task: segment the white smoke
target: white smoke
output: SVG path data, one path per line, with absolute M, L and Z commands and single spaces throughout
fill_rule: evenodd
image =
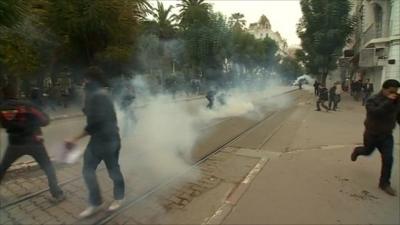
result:
M 124 156 L 122 159 L 122 167 L 126 170 L 143 170 L 147 171 L 152 179 L 164 179 L 169 176 L 173 176 L 186 170 L 191 166 L 193 150 L 197 141 L 204 135 L 204 129 L 225 118 L 253 115 L 259 115 L 255 102 L 260 101 L 264 102 L 266 97 L 291 89 L 291 87 L 282 87 L 278 88 L 270 86 L 265 88 L 265 90 L 256 92 L 244 92 L 238 88 L 225 93 L 224 104 L 218 101 L 221 93 L 217 94 L 215 101 L 215 107 L 211 110 L 206 108 L 207 102 L 205 98 L 189 101 L 176 101 L 172 96 L 163 94 L 154 95 L 149 92 L 149 86 L 143 77 L 138 76 L 131 81 L 135 89 L 136 96 L 135 103 L 131 106 L 129 110 L 122 111 L 118 108 L 118 116 L 123 142 Z M 132 113 L 134 113 L 135 122 L 129 122 Z M 266 104 L 274 105 L 278 101 L 271 100 Z M 258 116 L 251 119 L 260 119 Z M 195 172 L 192 177 L 195 179 Z
M 315 81 L 315 79 L 308 75 L 304 74 L 304 75 L 297 77 L 297 78 L 293 84 L 294 86 L 298 86 L 300 81 L 303 82 L 302 88 L 306 90 L 314 92 L 313 91 L 313 85 Z

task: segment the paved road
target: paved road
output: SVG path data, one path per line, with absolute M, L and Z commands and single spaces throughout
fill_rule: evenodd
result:
M 125 139 L 123 152 L 121 154 L 121 163 L 127 182 L 128 196 L 138 196 L 151 186 L 170 176 L 174 175 L 189 168 L 190 162 L 195 161 L 253 124 L 259 119 L 281 107 L 281 102 L 290 100 L 286 97 L 276 98 L 275 101 L 266 101 L 260 97 L 256 108 L 251 108 L 246 101 L 238 101 L 232 108 L 213 112 L 201 110 L 203 102 L 192 101 L 178 105 L 158 104 L 144 108 L 140 117 L 145 125 L 137 124 L 137 131 L 129 139 Z M 66 201 L 58 205 L 50 203 L 47 191 L 33 198 L 2 210 L 0 217 L 3 223 L 39 224 L 46 223 L 51 224 L 76 223 L 78 214 L 86 205 L 86 193 L 84 185 L 81 179 L 76 179 L 80 175 L 81 165 L 79 163 L 72 165 L 57 165 L 57 173 L 61 182 L 71 179 L 75 179 L 63 186 L 68 197 Z M 189 203 L 193 196 L 202 194 L 216 186 L 221 180 L 215 178 L 216 169 L 221 168 L 217 161 L 225 161 L 226 167 L 234 165 L 236 159 L 228 158 L 211 160 L 201 166 L 200 170 L 186 178 L 185 182 L 190 181 L 194 182 L 183 191 L 171 194 L 168 190 L 163 196 L 163 205 L 172 208 L 180 208 Z M 46 187 L 46 181 L 40 169 L 7 174 L 5 181 L 0 187 L 1 199 L 2 203 L 10 202 Z M 53 132 L 45 130 L 45 135 L 55 135 L 52 137 L 62 140 L 63 136 L 81 128 L 81 119 L 76 118 L 71 120 L 56 121 L 49 129 L 54 129 Z M 98 174 L 100 183 L 107 203 L 111 200 L 112 193 L 110 180 L 101 178 L 108 176 L 104 170 L 100 170 Z M 239 181 L 246 172 L 239 164 L 238 169 L 242 172 L 232 175 L 232 179 Z M 245 168 L 250 168 L 257 160 L 247 160 Z M 153 117 L 153 113 L 165 115 L 160 121 Z M 182 113 L 182 107 L 191 113 Z M 250 108 L 251 112 L 240 115 Z M 49 145 L 58 143 L 52 139 L 54 143 L 46 143 Z M 193 149 L 193 152 L 186 149 Z

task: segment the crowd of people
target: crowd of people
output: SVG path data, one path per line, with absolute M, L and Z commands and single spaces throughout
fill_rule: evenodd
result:
M 341 100 L 341 96 L 342 92 L 347 89 L 339 81 L 334 83 L 329 89 L 323 84 L 316 79 L 313 85 L 315 97 L 317 95 L 316 111 L 321 111 L 321 106 L 327 111 L 336 111 Z M 365 106 L 367 100 L 371 97 L 374 92 L 374 88 L 373 83 L 370 82 L 370 79 L 367 79 L 363 82 L 362 80 L 352 81 L 350 85 L 350 94 L 356 102 L 361 100 L 363 106 Z M 325 104 L 328 102 L 328 105 Z
M 83 166 L 83 177 L 89 192 L 89 205 L 79 216 L 83 218 L 93 215 L 102 208 L 103 202 L 96 176 L 96 170 L 100 162 L 104 161 L 109 174 L 114 184 L 114 200 L 108 208 L 111 211 L 118 209 L 121 205 L 125 195 L 125 186 L 124 179 L 119 166 L 119 154 L 121 146 L 120 137 L 115 108 L 110 94 L 106 88 L 107 84 L 102 70 L 96 67 L 90 67 L 85 74 L 85 84 L 84 86 L 85 98 L 83 111 L 86 117 L 86 125 L 83 131 L 76 136 L 65 142 L 65 148 L 70 150 L 76 146 L 78 141 L 87 136 L 91 137 L 84 153 Z M 47 176 L 51 194 L 55 202 L 59 202 L 65 199 L 65 195 L 58 183 L 56 173 L 44 145 L 44 139 L 40 128 L 49 125 L 49 118 L 39 105 L 29 101 L 18 99 L 18 92 L 15 84 L 10 83 L 3 89 L 5 101 L 0 106 L 0 120 L 1 126 L 8 132 L 8 145 L 0 164 L 0 183 L 7 170 L 15 160 L 24 155 L 30 155 L 36 160 Z
M 316 107 L 316 111 L 321 111 L 321 106 L 327 111 L 336 111 L 341 100 L 341 95 L 343 90 L 340 82 L 335 82 L 329 89 L 329 91 L 325 86 L 325 85 L 316 80 L 313 85 L 314 87 L 314 93 L 316 97 L 317 95 Z M 328 102 L 328 105 L 325 104 Z
M 121 207 L 125 196 L 125 185 L 124 178 L 119 165 L 119 155 L 121 147 L 121 139 L 112 97 L 107 88 L 107 83 L 102 70 L 97 67 L 90 67 L 84 75 L 85 79 L 84 91 L 85 97 L 83 111 L 86 117 L 86 126 L 80 133 L 65 142 L 65 149 L 73 149 L 83 137 L 90 136 L 89 142 L 84 153 L 83 162 L 83 177 L 89 192 L 88 206 L 79 216 L 83 218 L 90 216 L 102 209 L 103 202 L 96 176 L 96 170 L 100 162 L 104 162 L 114 185 L 114 200 L 108 208 L 111 212 Z M 36 90 L 31 95 L 31 101 L 19 100 L 16 86 L 9 83 L 3 90 L 5 100 L 0 106 L 0 119 L 1 127 L 5 128 L 8 134 L 8 146 L 0 164 L 0 183 L 8 169 L 16 159 L 23 155 L 30 155 L 36 160 L 47 176 L 51 194 L 57 202 L 64 200 L 65 196 L 58 183 L 56 173 L 43 143 L 44 141 L 41 128 L 48 125 L 50 121 L 47 115 L 36 101 L 39 94 Z M 400 125 L 400 96 L 398 92 L 400 84 L 397 80 L 388 80 L 383 83 L 382 90 L 377 94 L 373 96 L 374 88 L 370 81 L 366 80 L 361 86 L 360 93 L 357 93 L 360 89 L 353 90 L 355 95 L 362 94 L 362 104 L 366 106 L 367 114 L 365 122 L 364 145 L 355 148 L 351 156 L 351 161 L 356 161 L 359 156 L 368 156 L 377 148 L 382 156 L 382 168 L 379 186 L 382 190 L 391 195 L 397 194 L 390 184 L 390 180 L 393 163 L 393 150 L 394 146 L 393 131 L 397 121 Z M 342 88 L 341 82 L 336 82 L 328 89 L 324 84 L 314 81 L 314 93 L 317 97 L 317 111 L 321 110 L 321 106 L 327 111 L 331 110 L 336 111 L 341 100 Z M 221 105 L 225 104 L 225 94 L 211 90 L 207 93 L 206 97 L 209 101 L 208 108 L 212 109 L 216 100 Z M 125 85 L 126 90 L 121 98 L 121 106 L 126 109 L 131 105 L 135 98 L 135 93 L 131 86 Z
M 365 129 L 363 136 L 364 144 L 354 149 L 351 155 L 351 160 L 356 161 L 359 156 L 368 156 L 372 154 L 376 148 L 379 150 L 382 160 L 381 175 L 379 181 L 379 187 L 389 195 L 396 196 L 396 192 L 391 186 L 390 180 L 392 171 L 393 161 L 393 154 L 394 144 L 393 131 L 396 126 L 396 121 L 400 126 L 400 96 L 399 92 L 400 86 L 400 82 L 394 79 L 390 79 L 383 82 L 382 88 L 378 93 L 374 95 L 374 87 L 368 78 L 363 82 L 361 79 L 350 83 L 350 93 L 356 101 L 361 101 L 366 110 Z M 339 82 L 334 83 L 332 87 L 328 90 L 323 83 L 315 81 L 314 86 L 314 93 L 317 97 L 316 103 L 317 107 L 316 111 L 321 111 L 321 106 L 327 111 L 331 110 L 336 111 L 341 98 L 342 86 Z M 329 100 L 329 105 L 324 104 Z

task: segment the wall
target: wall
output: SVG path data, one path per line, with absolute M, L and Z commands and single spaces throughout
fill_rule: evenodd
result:
M 386 72 L 384 78 L 387 79 L 396 79 L 400 81 L 400 1 L 398 0 L 393 0 L 391 1 L 392 9 L 391 7 L 390 29 L 390 34 L 392 41 L 390 41 L 389 46 L 389 52 L 388 59 L 395 59 L 397 63 L 393 64 L 388 64 L 386 67 Z

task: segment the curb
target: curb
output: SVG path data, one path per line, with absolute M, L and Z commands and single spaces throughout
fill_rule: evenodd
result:
M 250 171 L 240 184 L 233 188 L 226 198 L 223 203 L 215 212 L 212 216 L 202 223 L 202 225 L 217 224 L 222 224 L 223 222 L 229 215 L 237 204 L 240 199 L 245 193 L 248 189 L 251 183 L 258 174 L 265 166 L 270 159 L 265 158 L 261 158 L 258 162 Z

